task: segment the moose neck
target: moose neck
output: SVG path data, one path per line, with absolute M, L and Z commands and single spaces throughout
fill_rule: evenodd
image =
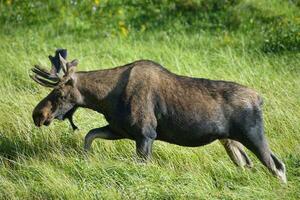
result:
M 113 109 L 111 109 L 114 105 L 114 103 L 121 93 L 126 85 L 128 78 L 129 67 L 125 66 L 123 67 L 119 67 L 111 69 L 93 71 L 83 72 L 76 72 L 76 85 L 80 94 L 82 98 L 81 102 L 78 106 L 89 108 L 104 114 Z

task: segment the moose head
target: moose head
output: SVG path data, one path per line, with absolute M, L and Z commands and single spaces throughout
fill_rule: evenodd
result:
M 67 54 L 67 50 L 63 49 L 57 49 L 55 55 L 56 56 L 48 56 L 52 64 L 52 67 L 50 71 L 48 71 L 36 65 L 32 70 L 34 74 L 30 76 L 34 81 L 45 87 L 49 87 L 54 89 L 44 99 L 40 101 L 33 111 L 33 118 L 35 125 L 39 127 L 43 125 L 47 126 L 51 123 L 53 119 L 63 120 L 68 112 L 74 108 L 78 102 L 81 96 L 79 92 L 76 87 L 76 75 L 75 70 L 78 63 L 76 59 L 70 62 L 66 61 Z

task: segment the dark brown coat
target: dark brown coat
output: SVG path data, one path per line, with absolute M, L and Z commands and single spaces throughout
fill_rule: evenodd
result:
M 200 78 L 193 78 L 174 74 L 155 62 L 147 60 L 140 60 L 129 64 L 111 69 L 74 73 L 75 65 L 70 64 L 64 78 L 58 82 L 53 91 L 43 100 L 38 105 L 32 114 L 37 127 L 44 124 L 49 125 L 53 118 L 61 119 L 70 118 L 77 107 L 89 108 L 103 114 L 109 125 L 91 130 L 85 138 L 85 149 L 88 150 L 94 138 L 115 139 L 129 138 L 136 141 L 137 153 L 144 158 L 148 158 L 151 154 L 153 140 L 160 140 L 183 146 L 200 146 L 210 143 L 215 140 L 221 140 L 229 155 L 237 165 L 246 166 L 252 166 L 251 161 L 243 149 L 243 145 L 252 151 L 269 170 L 283 181 L 286 181 L 284 164 L 270 151 L 263 133 L 263 123 L 261 106 L 263 101 L 256 91 L 236 83 L 224 81 L 216 81 Z

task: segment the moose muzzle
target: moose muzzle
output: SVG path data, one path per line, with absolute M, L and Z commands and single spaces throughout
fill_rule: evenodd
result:
M 34 110 L 32 115 L 34 123 L 37 127 L 44 125 L 48 126 L 50 124 L 52 120 L 51 113 L 51 107 L 52 107 L 50 102 L 48 101 L 41 101 L 36 107 Z

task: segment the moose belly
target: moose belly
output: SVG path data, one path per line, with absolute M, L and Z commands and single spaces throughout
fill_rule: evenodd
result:
M 157 139 L 163 141 L 183 146 L 189 146 L 191 147 L 202 146 L 210 143 L 217 139 L 227 138 L 228 132 L 226 126 L 226 124 L 218 121 L 216 122 L 202 122 L 200 123 L 187 123 L 187 125 L 168 123 L 158 124 L 157 131 Z

